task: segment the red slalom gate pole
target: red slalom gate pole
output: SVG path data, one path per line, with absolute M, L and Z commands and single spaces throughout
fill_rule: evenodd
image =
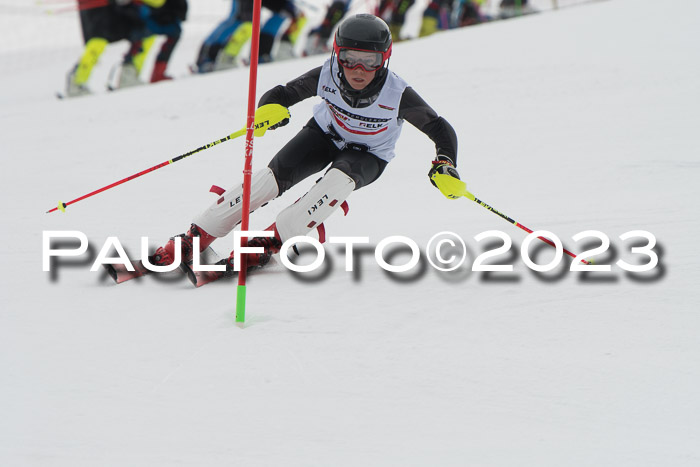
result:
M 252 164 L 255 121 L 256 95 L 257 73 L 259 48 L 261 5 L 262 0 L 254 0 L 253 9 L 253 28 L 251 42 L 247 120 L 246 146 L 244 167 L 241 231 L 248 231 L 249 227 L 250 195 L 252 172 Z M 247 255 L 241 255 L 241 268 L 239 272 L 238 279 L 236 307 L 236 322 L 240 327 L 245 322 Z M 247 246 L 248 238 L 242 237 L 240 247 Z

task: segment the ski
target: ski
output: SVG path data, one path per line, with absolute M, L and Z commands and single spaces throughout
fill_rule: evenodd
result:
M 110 276 L 117 284 L 143 276 L 151 273 L 152 271 L 146 269 L 141 260 L 132 262 L 135 271 L 129 271 L 124 264 L 103 264 L 103 266 L 107 271 Z
M 111 68 L 107 79 L 106 88 L 107 92 L 113 92 L 122 89 L 141 86 L 149 83 L 139 80 L 139 73 L 133 65 L 126 65 L 121 63 L 115 65 Z M 128 70 L 128 73 L 125 74 L 124 70 Z
M 114 85 L 110 83 L 106 84 L 106 90 L 109 92 L 113 92 L 121 90 L 130 88 L 139 87 L 147 84 L 151 84 L 152 83 L 142 82 L 138 82 L 140 83 L 136 83 L 125 86 Z
M 232 277 L 237 274 L 232 268 L 231 270 L 228 259 L 223 259 L 214 264 L 219 265 L 226 265 L 227 269 L 224 271 L 195 271 L 187 264 L 181 263 L 180 268 L 187 276 L 190 281 L 197 288 L 226 277 Z
M 187 276 L 194 286 L 198 288 L 202 286 L 219 280 L 225 278 L 233 277 L 237 275 L 237 271 L 234 271 L 228 257 L 219 261 L 214 265 L 226 265 L 226 271 L 194 271 L 190 264 L 181 263 L 180 268 Z M 264 266 L 256 265 L 248 267 L 248 275 L 253 271 L 260 269 L 269 265 L 271 263 L 268 263 Z M 274 265 L 274 260 L 272 262 Z
M 153 273 L 153 272 L 144 266 L 141 260 L 136 261 L 131 261 L 135 271 L 129 271 L 124 264 L 103 264 L 103 266 L 112 279 L 118 284 Z M 207 247 L 201 255 L 202 258 L 209 260 L 218 260 L 219 257 L 211 247 Z M 182 266 L 186 263 L 184 261 L 179 269 L 182 270 Z M 178 267 L 174 270 L 177 271 Z
M 57 91 L 55 94 L 56 98 L 60 100 L 72 99 L 82 97 L 94 95 L 90 92 L 87 92 L 79 94 L 72 95 L 66 92 Z

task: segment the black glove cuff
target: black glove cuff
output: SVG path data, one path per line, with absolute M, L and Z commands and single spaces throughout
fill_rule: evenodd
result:
M 454 167 L 456 167 L 455 162 L 448 156 L 440 154 L 438 154 L 435 159 L 434 162 L 435 163 L 445 162 Z

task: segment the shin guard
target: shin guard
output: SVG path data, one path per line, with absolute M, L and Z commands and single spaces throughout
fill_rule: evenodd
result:
M 321 180 L 312 187 L 310 191 L 295 203 L 279 213 L 276 220 L 276 227 L 282 241 L 283 242 L 295 236 L 302 236 L 307 234 L 313 229 L 317 227 L 337 209 L 338 209 L 355 188 L 355 183 L 353 179 L 338 169 L 330 169 Z
M 239 185 L 227 191 L 211 206 L 197 217 L 193 222 L 215 237 L 223 237 L 230 233 L 242 220 L 242 205 L 243 191 L 242 186 Z M 278 196 L 279 190 L 275 176 L 268 167 L 253 174 L 251 182 L 251 189 L 250 208 L 251 212 Z
M 92 38 L 86 43 L 84 52 L 79 62 L 75 72 L 74 81 L 75 85 L 82 85 L 86 84 L 88 80 L 93 68 L 106 48 L 108 41 L 102 38 Z

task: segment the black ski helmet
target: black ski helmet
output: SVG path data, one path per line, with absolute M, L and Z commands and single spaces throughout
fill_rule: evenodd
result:
M 341 48 L 381 52 L 385 61 L 390 57 L 392 46 L 392 38 L 390 30 L 388 26 L 382 19 L 370 14 L 359 14 L 345 20 L 339 25 L 334 38 L 334 51 L 336 56 Z
M 387 77 L 388 63 L 392 50 L 392 37 L 388 25 L 381 19 L 371 14 L 357 14 L 341 22 L 337 29 L 334 37 L 332 61 L 338 66 L 337 74 L 340 79 L 340 89 L 345 96 L 354 102 L 350 105 L 357 106 L 358 102 L 376 98 Z M 341 49 L 347 49 L 377 52 L 381 54 L 381 64 L 376 71 L 373 81 L 365 88 L 361 90 L 356 90 L 351 87 L 344 76 L 343 69 L 340 59 Z

